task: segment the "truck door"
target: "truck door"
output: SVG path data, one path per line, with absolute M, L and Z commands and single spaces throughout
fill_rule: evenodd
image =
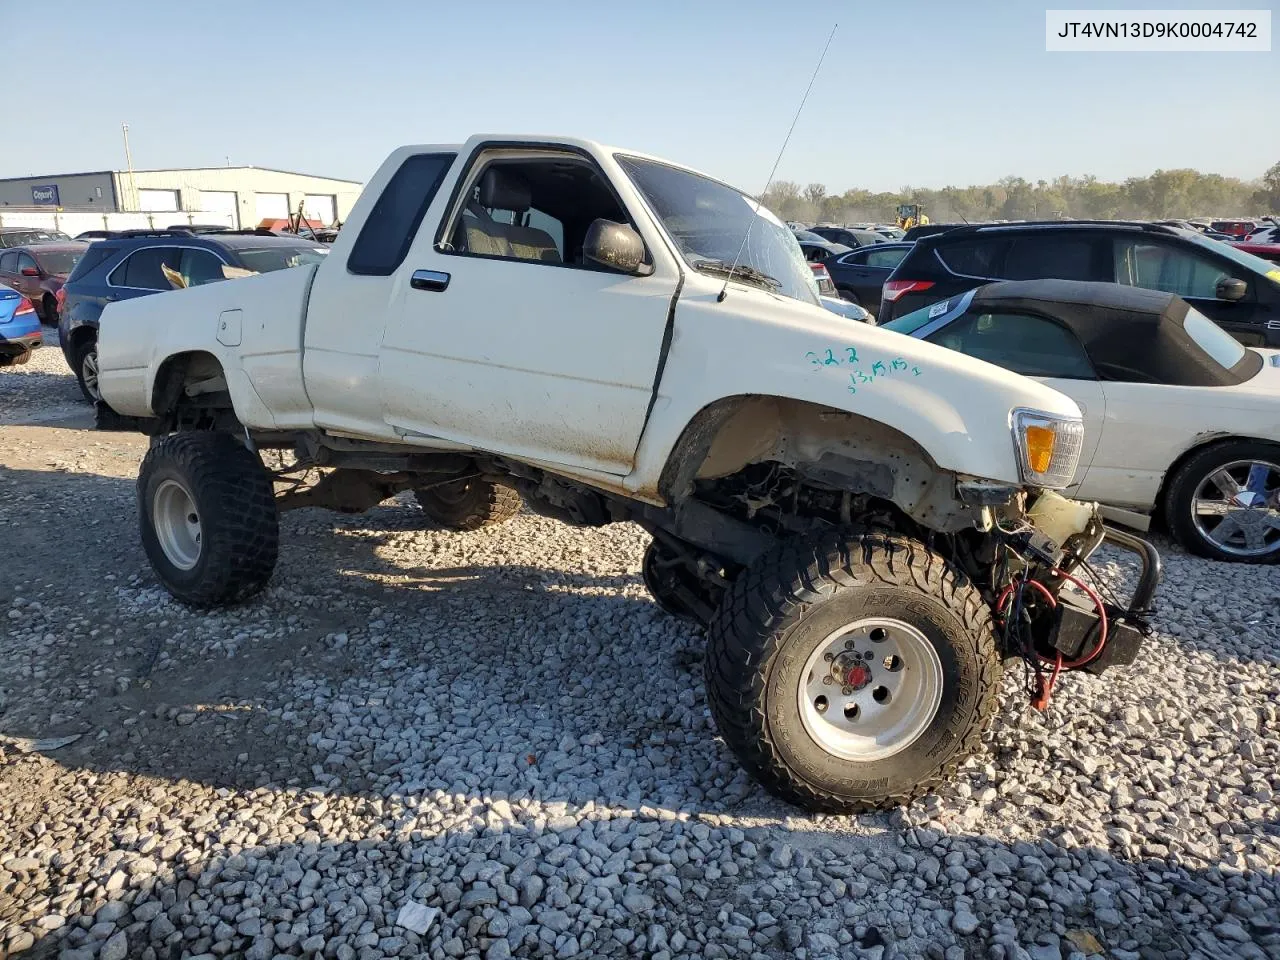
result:
M 646 237 L 648 276 L 625 275 L 585 261 L 582 249 L 588 227 L 599 218 L 640 227 L 593 156 L 565 148 L 507 147 L 476 151 L 441 219 L 423 224 L 400 270 L 397 298 L 386 324 L 378 357 L 384 420 L 405 437 L 437 437 L 527 459 L 621 475 L 630 471 L 652 397 L 668 318 L 678 282 L 678 269 L 656 236 Z

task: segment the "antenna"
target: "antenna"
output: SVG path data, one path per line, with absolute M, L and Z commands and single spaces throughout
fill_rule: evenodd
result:
M 804 94 L 779 151 L 760 196 L 767 194 L 800 115 L 806 102 L 838 27 L 838 23 L 834 23 Z M 726 298 L 728 285 L 747 245 L 754 222 L 759 215 L 759 207 L 763 205 L 763 200 L 757 200 L 757 205 L 750 220 L 744 238 L 716 301 L 721 302 Z

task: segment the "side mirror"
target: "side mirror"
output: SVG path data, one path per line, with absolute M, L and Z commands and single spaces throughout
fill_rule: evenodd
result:
M 587 231 L 583 246 L 583 259 L 589 264 L 632 275 L 646 275 L 653 269 L 644 264 L 645 250 L 643 241 L 637 232 L 629 225 L 601 218 L 593 221 Z
M 1215 296 L 1219 299 L 1229 301 L 1240 301 L 1246 296 L 1248 287 L 1246 282 L 1240 279 L 1224 277 L 1217 282 L 1215 289 Z
M 24 277 L 38 277 L 41 275 L 39 270 L 34 267 L 23 267 L 20 272 Z

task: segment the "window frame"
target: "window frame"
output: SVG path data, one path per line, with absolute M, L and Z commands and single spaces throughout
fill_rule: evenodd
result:
M 1256 303 L 1258 294 L 1255 276 L 1239 277 L 1236 271 L 1244 271 L 1245 267 L 1226 257 L 1221 257 L 1197 244 L 1185 244 L 1161 235 L 1142 234 L 1138 236 L 1117 236 L 1113 238 L 1111 249 L 1111 282 L 1131 288 L 1148 290 L 1175 295 L 1189 302 L 1210 302 L 1219 304 L 1236 303 Z M 1225 300 L 1214 295 L 1207 297 L 1181 293 L 1119 281 L 1116 269 L 1119 245 L 1126 242 L 1132 247 L 1141 244 L 1162 248 L 1214 265 L 1228 278 L 1244 280 L 1247 288 L 1245 296 L 1237 301 Z
M 927 324 L 911 335 L 932 344 L 993 365 L 1016 375 L 1038 378 L 1100 383 L 1104 381 L 1085 344 L 1069 325 L 1050 315 L 1029 309 L 992 309 L 990 304 L 980 304 L 974 307 L 971 301 L 974 291 L 970 291 L 969 302 L 961 311 L 947 311 L 951 315 L 943 318 L 943 323 Z M 1049 323 L 1066 333 L 1078 346 L 1088 368 L 1093 373 L 1090 377 L 1059 374 L 1025 373 L 984 358 L 974 356 L 931 339 L 969 316 L 976 318 L 983 314 L 991 314 L 1029 318 Z
M 7 268 L 0 266 L 0 272 L 17 274 L 17 250 L 5 249 L 0 256 L 0 265 L 6 260 L 9 260 L 12 264 L 12 268 Z
M 645 252 L 641 263 L 653 267 L 654 256 L 640 229 L 638 219 L 619 194 L 614 183 L 594 156 L 585 149 L 569 144 L 494 141 L 478 144 L 465 160 L 463 171 L 456 179 L 443 215 L 437 227 L 432 246 L 434 252 L 447 256 L 517 263 L 626 277 L 630 275 L 603 267 L 576 263 L 562 257 L 560 261 L 535 260 L 454 249 L 451 241 L 471 195 L 487 167 L 495 161 L 535 161 L 560 157 L 582 162 L 600 178 L 626 217 L 626 222 L 640 238 Z
M 162 292 L 169 292 L 164 288 L 137 287 L 128 284 L 115 282 L 113 278 L 118 272 L 125 268 L 134 255 L 151 249 L 175 249 L 180 251 L 187 249 L 199 250 L 210 253 L 222 261 L 223 265 L 231 265 L 219 252 L 211 248 L 192 244 L 170 243 L 156 243 L 144 245 L 127 251 L 121 260 L 107 272 L 104 282 L 106 286 L 115 289 L 146 291 L 151 293 Z M 182 256 L 179 255 L 179 264 Z

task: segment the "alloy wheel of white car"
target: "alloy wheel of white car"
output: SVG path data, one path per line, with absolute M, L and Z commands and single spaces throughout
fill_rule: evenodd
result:
M 1197 531 L 1208 541 L 1225 553 L 1242 557 L 1262 557 L 1280 550 L 1280 464 L 1256 460 L 1236 460 L 1223 465 L 1203 478 L 1195 491 L 1192 502 L 1192 521 Z

